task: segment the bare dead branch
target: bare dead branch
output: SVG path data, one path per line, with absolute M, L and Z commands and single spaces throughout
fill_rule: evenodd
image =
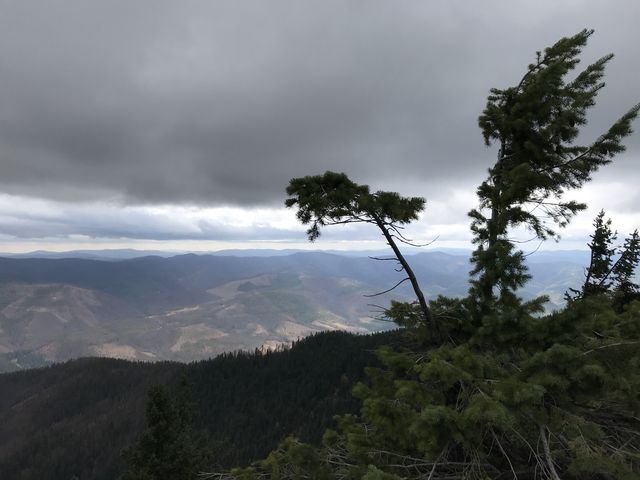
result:
M 489 429 L 493 438 L 498 446 L 499 449 L 507 461 L 509 465 L 510 469 L 513 474 L 513 478 L 517 480 L 517 478 L 518 478 L 510 458 L 506 452 L 497 436 L 494 431 L 493 428 Z
M 395 289 L 400 285 L 406 281 L 410 280 L 410 278 L 409 277 L 405 277 L 405 278 L 401 280 L 392 287 L 384 291 L 373 294 L 367 295 L 363 295 L 368 298 L 369 298 L 382 295 L 391 291 Z
M 543 447 L 544 456 L 551 476 L 553 480 L 561 480 L 556 470 L 551 453 L 548 441 L 546 434 L 547 429 L 545 425 L 540 425 L 540 437 Z
M 596 351 L 608 348 L 610 348 L 618 346 L 635 345 L 639 343 L 640 343 L 640 341 L 636 341 L 632 342 L 619 342 L 611 344 L 606 345 L 592 349 L 582 353 L 583 356 L 585 356 Z

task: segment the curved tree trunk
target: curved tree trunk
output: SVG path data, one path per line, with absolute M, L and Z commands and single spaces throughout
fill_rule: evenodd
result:
M 374 217 L 375 222 L 382 232 L 388 244 L 392 249 L 397 259 L 406 273 L 412 286 L 425 319 L 425 323 L 430 333 L 432 340 L 439 340 L 439 335 L 435 325 L 431 311 L 427 303 L 424 295 L 420 287 L 416 277 L 408 262 L 402 254 L 393 237 L 389 232 L 383 221 L 379 217 Z

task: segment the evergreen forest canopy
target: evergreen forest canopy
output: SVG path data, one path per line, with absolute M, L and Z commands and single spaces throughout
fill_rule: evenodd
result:
M 553 238 L 587 205 L 564 199 L 566 193 L 582 187 L 600 167 L 607 165 L 620 151 L 640 108 L 637 104 L 590 144 L 575 143 L 603 84 L 605 68 L 614 55 L 607 55 L 577 72 L 579 57 L 593 31 L 584 30 L 539 52 L 516 86 L 492 90 L 478 122 L 486 145 L 497 147 L 497 159 L 477 191 L 479 206 L 469 213 L 475 249 L 468 296 L 459 300 L 445 297 L 426 299 L 398 245 L 411 241 L 402 235 L 402 226 L 416 219 L 426 204 L 423 198 L 404 198 L 394 192 L 371 192 L 367 185 L 357 185 L 344 174 L 332 172 L 290 180 L 286 205 L 297 208 L 298 219 L 308 227 L 309 240 L 316 240 L 325 226 L 358 222 L 375 225 L 385 237 L 416 296 L 415 303 L 392 303 L 384 314 L 412 334 L 411 348 L 383 347 L 377 352 L 383 367 L 368 369 L 368 382 L 358 384 L 352 393 L 363 402 L 359 414 L 338 417 L 336 429 L 326 431 L 320 448 L 289 437 L 264 460 L 247 467 L 207 475 L 216 479 L 352 479 L 375 480 L 423 479 L 640 479 L 640 293 L 632 277 L 639 260 L 639 238 L 635 230 L 617 250 L 609 223 L 599 214 L 591 240 L 591 260 L 583 288 L 567 293 L 568 305 L 562 310 L 543 316 L 544 296 L 525 302 L 516 293 L 530 278 L 523 257 L 509 233 L 524 226 L 540 242 Z
M 227 353 L 211 359 L 187 364 L 175 362 L 134 362 L 105 358 L 85 358 L 0 376 L 0 479 L 5 480 L 114 480 L 122 475 L 147 473 L 147 477 L 184 480 L 190 476 L 181 474 L 198 465 L 198 471 L 244 465 L 265 457 L 285 436 L 293 434 L 302 441 L 319 444 L 334 415 L 358 412 L 359 402 L 350 394 L 354 383 L 363 379 L 365 366 L 378 365 L 374 352 L 379 346 L 405 342 L 405 333 L 397 330 L 369 335 L 356 335 L 341 331 L 323 332 L 305 338 L 282 350 Z M 134 445 L 139 448 L 130 448 L 122 455 L 123 446 Z M 145 428 L 145 398 L 148 394 L 146 424 Z M 179 386 L 184 379 L 189 389 Z M 190 451 L 203 454 L 196 458 Z

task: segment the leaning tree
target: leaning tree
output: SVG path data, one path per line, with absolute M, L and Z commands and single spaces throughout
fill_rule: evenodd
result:
M 409 281 L 416 296 L 422 323 L 426 325 L 432 340 L 437 338 L 437 327 L 434 322 L 432 314 L 415 274 L 399 248 L 398 243 L 411 243 L 401 232 L 403 226 L 417 219 L 425 204 L 425 199 L 421 197 L 402 197 L 397 192 L 379 191 L 372 193 L 367 185 L 360 185 L 350 180 L 346 174 L 328 171 L 323 174 L 292 179 L 286 191 L 289 196 L 284 203 L 288 207 L 297 206 L 297 218 L 305 225 L 310 225 L 307 234 L 310 241 L 315 241 L 320 235 L 321 227 L 340 224 L 365 223 L 377 226 L 380 230 L 395 256 L 406 276 L 392 288 L 382 293 L 392 290 L 405 281 Z M 401 310 L 410 318 L 413 309 L 395 304 L 394 319 L 403 322 L 395 313 Z

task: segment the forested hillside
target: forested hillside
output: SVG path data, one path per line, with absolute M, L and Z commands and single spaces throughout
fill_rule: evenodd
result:
M 0 375 L 0 478 L 15 480 L 68 480 L 74 478 L 90 480 L 112 480 L 122 473 L 124 467 L 121 451 L 136 440 L 144 425 L 144 406 L 148 389 L 155 384 L 167 385 L 172 389 L 183 376 L 191 387 L 195 425 L 205 434 L 211 447 L 212 466 L 223 467 L 246 464 L 263 457 L 289 434 L 317 444 L 325 429 L 331 425 L 333 415 L 357 411 L 358 403 L 350 394 L 355 381 L 363 378 L 363 368 L 376 363 L 373 352 L 379 345 L 404 341 L 399 331 L 362 337 L 337 331 L 315 335 L 297 343 L 289 350 L 260 353 L 229 353 L 210 360 L 186 365 L 177 363 L 139 363 L 110 359 L 82 359 L 41 369 Z
M 386 305 L 390 299 L 410 299 L 410 290 L 402 287 L 373 301 L 365 295 L 385 290 L 402 278 L 388 262 L 377 262 L 363 256 L 355 257 L 317 252 L 261 257 L 244 257 L 209 255 L 184 255 L 168 258 L 148 257 L 117 261 L 103 261 L 83 259 L 0 259 L 0 372 L 32 367 L 83 356 L 103 356 L 128 359 L 194 361 L 237 349 L 248 350 L 290 342 L 315 332 L 334 329 L 364 333 L 385 329 L 389 324 L 373 319 L 380 311 L 369 304 Z M 464 296 L 470 265 L 468 255 L 437 252 L 425 252 L 409 256 L 427 295 Z M 531 262 L 534 281 L 523 293 L 527 298 L 544 293 L 552 296 L 551 309 L 559 305 L 566 290 L 579 284 L 583 262 L 574 261 L 575 253 L 557 254 L 538 253 Z

